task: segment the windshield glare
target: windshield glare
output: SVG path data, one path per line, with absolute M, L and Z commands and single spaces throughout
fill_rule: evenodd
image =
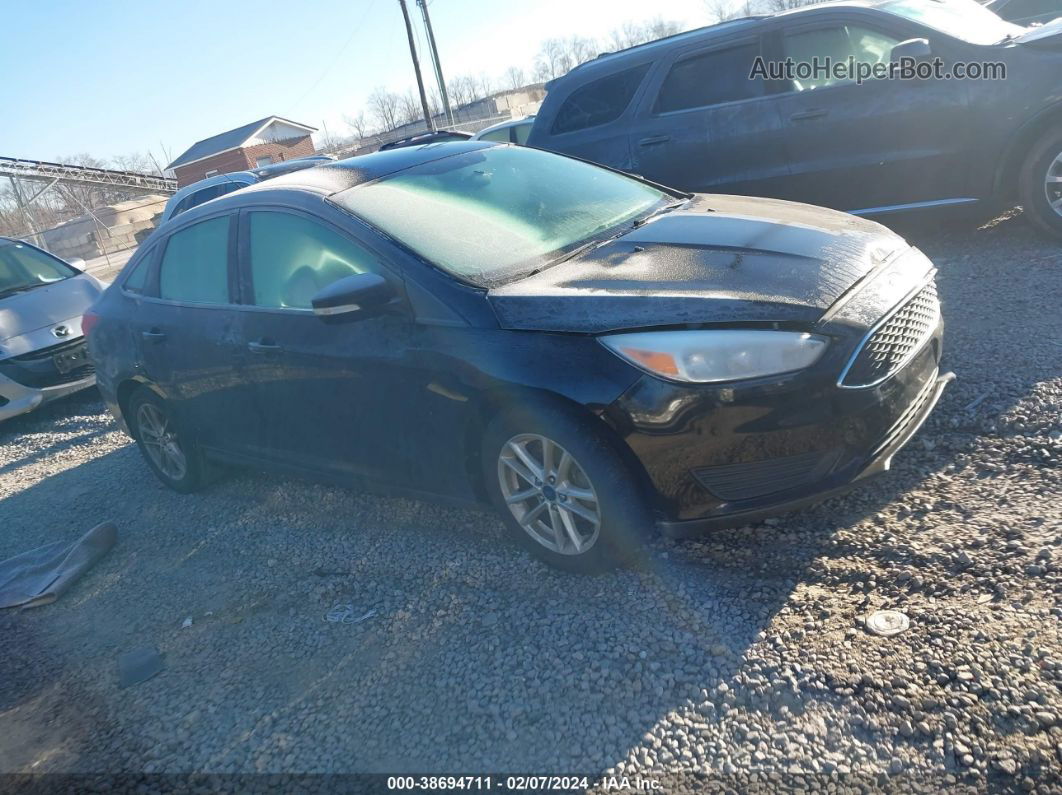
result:
M 19 243 L 0 243 L 0 294 L 36 287 L 65 279 L 77 275 L 77 271 L 64 263 L 30 246 Z
M 999 16 L 972 0 L 897 0 L 882 6 L 884 10 L 922 24 L 971 43 L 985 45 L 999 43 L 1009 36 L 1016 36 L 1025 32 L 1025 28 L 1002 20 Z
M 348 190 L 331 197 L 337 204 L 409 246 L 418 254 L 461 279 L 479 286 L 492 286 L 547 263 L 568 249 L 649 212 L 669 197 L 661 191 L 630 178 L 585 163 L 533 149 L 499 146 L 433 161 Z

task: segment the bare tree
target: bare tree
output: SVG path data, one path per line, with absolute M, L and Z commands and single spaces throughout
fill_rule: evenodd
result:
M 567 42 L 559 38 L 548 38 L 541 44 L 536 58 L 536 74 L 541 74 L 546 79 L 554 79 L 564 74 L 574 66 Z
M 380 127 L 385 131 L 394 130 L 398 125 L 399 110 L 402 98 L 398 95 L 382 87 L 378 87 L 370 95 L 368 99 L 369 112 L 373 114 Z
M 599 53 L 599 46 L 595 39 L 574 35 L 566 40 L 568 48 L 568 53 L 573 67 L 592 59 Z
M 496 88 L 494 78 L 482 71 L 475 80 L 475 89 L 476 99 L 481 99 L 489 96 L 495 92 Z
M 508 88 L 515 91 L 526 85 L 525 73 L 522 68 L 515 66 L 510 66 L 505 73 L 505 83 Z
M 419 94 L 411 88 L 400 97 L 397 119 L 400 124 L 410 124 L 415 122 L 422 118 L 423 110 L 420 101 Z
M 369 132 L 368 124 L 364 110 L 360 110 L 354 115 L 344 115 L 343 120 L 354 137 L 359 140 L 365 138 Z
M 477 88 L 475 79 L 466 75 L 455 77 L 448 85 L 448 89 L 452 107 L 460 107 L 468 104 L 472 102 L 477 98 L 476 94 Z
M 615 50 L 624 49 L 678 33 L 682 30 L 682 26 L 674 20 L 666 20 L 659 16 L 653 19 L 643 22 L 628 21 L 618 28 L 613 29 L 609 36 L 609 43 Z
M 674 20 L 666 20 L 658 16 L 646 23 L 648 36 L 647 40 L 654 40 L 674 35 L 682 31 L 682 25 Z

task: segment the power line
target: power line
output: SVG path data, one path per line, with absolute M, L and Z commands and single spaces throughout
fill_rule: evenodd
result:
M 312 84 L 291 107 L 293 111 L 311 94 L 334 67 L 361 29 L 363 24 L 371 11 L 376 0 L 371 0 L 365 11 L 343 44 L 339 49 L 329 64 Z

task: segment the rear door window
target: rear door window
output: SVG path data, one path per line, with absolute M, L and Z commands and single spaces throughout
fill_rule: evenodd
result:
M 503 128 L 503 129 L 492 131 L 481 136 L 480 140 L 483 140 L 497 142 L 510 142 L 510 132 L 509 128 Z
M 750 42 L 739 46 L 714 51 L 681 60 L 674 64 L 662 85 L 654 109 L 654 113 L 665 113 L 703 107 L 761 96 L 765 93 L 765 84 L 762 79 L 750 77 L 755 58 L 759 53 L 758 43 Z
M 161 299 L 183 303 L 204 304 L 227 304 L 231 302 L 229 291 L 228 264 L 230 216 L 223 216 L 199 222 L 173 233 L 168 239 L 159 268 L 159 295 Z
M 147 282 L 147 278 L 150 268 L 150 264 L 153 260 L 155 256 L 155 250 L 151 250 L 144 254 L 134 266 L 122 284 L 122 289 L 133 293 L 142 294 L 146 288 Z
M 629 105 L 651 64 L 644 64 L 593 81 L 575 90 L 564 102 L 558 111 L 552 127 L 552 134 L 568 133 L 601 125 L 617 120 Z
M 256 211 L 249 214 L 250 267 L 254 306 L 273 308 L 311 309 L 311 299 L 322 289 L 342 278 L 368 272 L 380 273 L 383 269 L 374 255 L 348 238 L 329 227 L 300 215 L 269 211 Z
M 525 145 L 532 129 L 532 124 L 528 123 L 514 126 L 512 129 L 512 142 L 521 145 Z

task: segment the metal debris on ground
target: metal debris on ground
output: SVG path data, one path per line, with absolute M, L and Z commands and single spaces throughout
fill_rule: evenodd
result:
M 128 651 L 120 655 L 118 659 L 119 687 L 123 688 L 144 682 L 163 670 L 164 666 L 161 653 L 154 647 L 147 646 Z
M 332 623 L 356 624 L 371 618 L 377 615 L 377 611 L 373 608 L 359 616 L 356 615 L 354 606 L 351 604 L 336 604 L 325 614 L 325 621 Z
M 881 610 L 873 613 L 866 618 L 865 625 L 867 630 L 873 634 L 885 637 L 896 635 L 908 629 L 910 624 L 909 619 L 904 613 L 893 610 Z

